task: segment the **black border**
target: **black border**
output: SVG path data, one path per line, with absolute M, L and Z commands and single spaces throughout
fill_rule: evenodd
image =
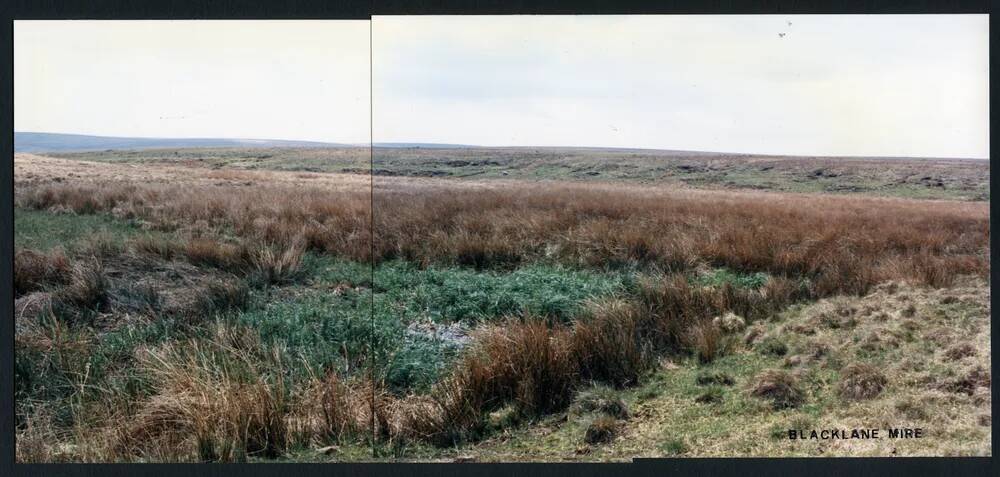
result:
M 146 0 L 14 0 L 13 18 L 26 20 L 33 19 L 262 19 L 353 19 L 366 20 L 370 18 L 373 5 L 372 0 L 352 1 L 306 0 L 274 0 L 270 1 L 248 0 Z
M 13 158 L 13 19 L 368 19 L 373 15 L 522 14 L 794 14 L 989 13 L 995 2 L 988 0 L 891 0 L 879 2 L 872 0 L 738 0 L 604 1 L 596 0 L 558 1 L 498 0 L 462 1 L 430 0 L 409 3 L 403 0 L 332 1 L 314 0 L 248 1 L 136 0 L 0 0 L 1 42 L 0 101 L 0 129 L 8 132 L 0 135 L 0 154 Z M 461 475 L 478 474 L 483 476 L 533 474 L 586 476 L 617 472 L 638 475 L 791 475 L 830 476 L 851 473 L 867 475 L 997 475 L 995 458 L 734 458 L 636 459 L 632 464 L 558 464 L 408 464 L 402 463 L 274 464 L 14 464 L 13 429 L 13 319 L 0 327 L 0 475 L 151 475 L 239 475 L 243 477 L 284 474 L 305 475 Z M 0 269 L 3 284 L 0 288 L 1 316 L 13 317 L 12 261 L 13 247 L 13 161 L 0 169 Z M 995 95 L 990 95 L 990 144 L 995 143 L 998 123 L 994 113 Z M 995 64 L 997 31 L 990 28 L 990 65 Z M 991 74 L 990 88 L 993 92 L 994 79 Z M 991 236 L 991 249 L 997 246 Z M 991 197 L 996 193 L 991 182 Z M 991 283 L 996 271 L 991 268 Z M 996 369 L 995 357 L 990 369 Z M 991 396 L 996 402 L 996 389 Z
M 203 0 L 14 0 L 6 7 L 12 9 L 10 18 L 25 19 L 334 19 L 367 19 L 374 15 L 501 15 L 524 14 L 822 14 L 989 13 L 991 0 L 708 0 L 618 0 L 465 0 L 363 0 L 359 1 L 299 0 L 219 0 L 215 1 Z
M 991 2 L 987 0 L 891 0 L 885 1 L 863 0 L 757 0 L 667 0 L 663 1 L 631 0 L 612 1 L 606 0 L 577 0 L 573 1 L 533 0 L 489 0 L 467 1 L 441 0 L 408 1 L 403 0 L 373 0 L 373 15 L 460 15 L 464 14 L 487 15 L 536 14 L 816 14 L 861 13 L 899 14 L 908 13 L 988 13 Z

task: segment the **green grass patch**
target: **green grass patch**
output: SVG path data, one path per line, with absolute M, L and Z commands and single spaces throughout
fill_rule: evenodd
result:
M 375 278 L 376 292 L 380 299 L 391 302 L 392 311 L 408 318 L 427 318 L 437 322 L 465 321 L 471 324 L 504 316 L 532 314 L 567 320 L 578 312 L 583 300 L 625 292 L 631 287 L 632 279 L 630 275 L 619 273 L 598 273 L 547 265 L 532 265 L 509 272 L 477 271 L 459 268 L 430 268 L 422 270 L 411 264 L 397 261 L 381 265 L 376 271 Z
M 297 291 L 289 298 L 255 300 L 267 304 L 235 316 L 237 322 L 256 330 L 264 342 L 284 348 L 293 361 L 293 374 L 301 376 L 335 370 L 342 372 L 360 369 L 374 351 L 379 370 L 391 389 L 402 392 L 427 388 L 445 371 L 465 342 L 429 331 L 427 327 L 414 329 L 409 325 L 416 323 L 444 325 L 461 322 L 465 331 L 479 323 L 514 315 L 534 314 L 566 321 L 579 312 L 583 300 L 624 292 L 630 285 L 632 278 L 623 274 L 612 275 L 586 272 L 551 266 L 531 266 L 508 273 L 452 268 L 421 269 L 407 262 L 392 262 L 379 265 L 375 272 L 374 317 L 371 312 L 370 270 L 366 264 L 353 263 L 322 256 L 309 256 L 305 264 L 313 287 Z
M 436 335 L 424 328 L 415 331 L 408 328 L 411 323 L 462 324 L 466 329 L 507 316 L 545 316 L 558 321 L 568 321 L 579 312 L 584 300 L 626 292 L 633 285 L 631 276 L 623 273 L 608 274 L 580 271 L 558 266 L 532 265 L 509 272 L 479 271 L 461 268 L 433 268 L 421 269 L 407 262 L 396 261 L 379 265 L 375 273 L 375 307 L 376 345 L 385 379 L 390 388 L 399 391 L 427 388 L 446 370 L 463 345 L 455 339 Z
M 278 301 L 272 300 L 261 300 L 267 303 L 261 307 L 237 314 L 233 319 L 240 324 L 256 330 L 265 344 L 279 346 L 293 361 L 290 365 L 293 375 L 303 377 L 312 372 L 320 373 L 331 370 L 347 371 L 365 361 L 371 339 L 370 291 L 349 289 L 339 293 L 311 290 L 292 299 Z
M 96 235 L 103 235 L 122 243 L 127 239 L 140 233 L 142 229 L 134 222 L 117 219 L 107 214 L 81 215 L 69 213 L 55 213 L 47 211 L 16 208 L 14 214 L 15 246 L 40 250 L 49 250 L 59 246 L 70 249 L 87 238 Z

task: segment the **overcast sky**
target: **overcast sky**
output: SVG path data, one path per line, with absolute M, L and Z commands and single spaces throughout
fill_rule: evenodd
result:
M 447 142 L 487 145 L 546 145 L 611 146 L 787 154 L 988 157 L 988 19 L 983 15 L 836 16 L 639 16 L 377 17 L 373 18 L 374 141 Z
M 988 21 L 986 16 L 629 16 L 375 17 L 373 21 L 15 21 L 15 128 L 19 130 L 127 136 L 264 138 L 363 143 L 369 138 L 369 87 L 373 88 L 375 142 L 445 142 L 490 145 L 611 146 L 788 154 L 988 157 Z
M 53 132 L 124 136 L 261 138 L 363 143 L 370 141 L 370 24 L 365 21 L 15 21 L 15 129 L 19 131 Z

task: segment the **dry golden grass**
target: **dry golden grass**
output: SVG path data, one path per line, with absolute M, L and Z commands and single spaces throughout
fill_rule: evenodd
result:
M 578 364 L 581 379 L 603 382 L 620 387 L 636 384 L 650 363 L 651 353 L 647 341 L 642 338 L 643 312 L 639 306 L 620 300 L 591 303 L 584 317 L 576 322 L 571 336 L 574 359 Z
M 240 260 L 239 251 L 198 239 L 221 230 L 230 230 L 251 244 L 246 256 L 272 278 L 280 279 L 297 264 L 296 252 L 286 253 L 286 249 L 311 249 L 361 261 L 369 260 L 371 237 L 370 217 L 371 213 L 370 192 L 360 176 L 345 174 L 324 174 L 321 179 L 302 180 L 292 173 L 243 171 L 238 174 L 252 176 L 257 183 L 251 188 L 240 182 L 218 182 L 218 173 L 206 169 L 151 165 L 148 169 L 131 166 L 51 159 L 37 156 L 19 155 L 15 158 L 17 185 L 15 192 L 17 205 L 21 207 L 79 213 L 109 213 L 119 218 L 137 220 L 149 229 L 176 232 L 193 237 L 183 252 L 197 260 L 203 259 L 222 268 Z M 169 248 L 161 244 L 146 244 L 146 251 L 171 254 Z M 22 180 L 29 175 L 36 178 L 32 181 Z M 142 178 L 147 172 L 153 180 Z
M 109 283 L 101 262 L 95 259 L 88 262 L 81 262 L 74 264 L 70 276 L 68 285 L 58 291 L 53 297 L 53 306 L 58 314 L 67 319 L 82 310 L 97 311 L 106 307 L 110 299 L 108 292 Z
M 335 374 L 331 374 L 318 383 L 319 406 L 322 417 L 322 428 L 316 432 L 334 441 L 340 441 L 345 438 L 356 435 L 369 433 L 371 425 L 370 414 L 371 407 L 367 395 L 372 388 L 363 384 L 350 385 Z
M 807 276 L 813 280 L 812 292 L 817 296 L 866 292 L 873 284 L 896 278 L 942 287 L 951 277 L 961 274 L 984 274 L 988 269 L 988 206 L 980 204 L 784 194 L 669 191 L 652 188 L 568 184 L 562 183 L 540 184 L 509 183 L 504 189 L 431 186 L 418 183 L 408 187 L 391 183 L 375 190 L 376 257 L 380 259 L 399 257 L 420 262 L 447 261 L 475 266 L 509 266 L 534 259 L 553 259 L 590 266 L 638 263 L 673 271 L 687 270 L 701 263 L 744 271 L 763 271 L 782 276 Z
M 196 265 L 204 265 L 228 271 L 247 274 L 265 283 L 274 284 L 285 282 L 295 277 L 300 271 L 303 255 L 305 251 L 305 241 L 300 237 L 289 238 L 285 244 L 271 244 L 263 242 L 231 244 L 205 237 L 192 238 L 184 246 L 183 253 L 189 262 Z
M 156 460 L 244 461 L 251 456 L 275 457 L 283 453 L 288 443 L 288 429 L 286 421 L 287 396 L 281 379 L 268 378 L 265 368 L 282 366 L 276 356 L 256 356 L 263 348 L 254 335 L 223 326 L 216 326 L 212 342 L 206 343 L 195 341 L 166 344 L 158 349 L 151 349 L 141 356 L 141 365 L 156 382 L 157 391 L 127 424 L 116 450 L 121 454 L 142 458 L 152 457 Z
M 294 174 L 260 172 L 263 182 L 252 187 L 216 186 L 203 183 L 204 172 L 195 173 L 182 185 L 139 185 L 112 180 L 120 166 L 89 163 L 88 168 L 109 169 L 108 174 L 71 184 L 52 182 L 19 185 L 15 194 L 19 207 L 72 210 L 78 213 L 106 212 L 144 222 L 149 228 L 192 232 L 226 228 L 249 240 L 286 247 L 299 246 L 360 261 L 402 258 L 422 263 L 447 262 L 478 267 L 509 267 L 532 260 L 555 260 L 578 265 L 603 267 L 634 263 L 670 271 L 685 271 L 701 265 L 720 266 L 747 272 L 762 271 L 783 277 L 809 277 L 811 295 L 822 297 L 841 293 L 863 294 L 874 284 L 893 279 L 943 286 L 962 273 L 984 275 L 988 270 L 989 204 L 814 195 L 670 190 L 597 184 L 498 182 L 489 183 L 378 179 L 373 204 L 368 190 L 354 178 L 337 187 L 337 174 L 321 181 L 296 179 Z M 42 159 L 34 158 L 20 167 L 27 171 Z M 376 255 L 370 256 L 373 235 Z
M 725 337 L 722 330 L 719 325 L 711 321 L 705 320 L 691 326 L 687 335 L 688 345 L 693 350 L 700 361 L 704 363 L 710 362 L 726 351 L 726 346 Z
M 70 264 L 68 259 L 62 251 L 58 250 L 47 253 L 19 249 L 15 251 L 13 264 L 14 286 L 14 295 L 18 297 L 30 292 L 40 290 L 47 284 L 58 283 L 65 283 L 70 270 Z
M 177 243 L 164 237 L 149 235 L 143 235 L 132 240 L 131 244 L 133 248 L 137 253 L 168 261 L 173 259 L 178 252 L 180 248 Z

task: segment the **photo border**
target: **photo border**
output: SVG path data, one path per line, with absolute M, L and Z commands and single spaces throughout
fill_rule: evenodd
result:
M 0 475 L 107 475 L 198 475 L 254 477 L 268 475 L 443 475 L 505 475 L 534 474 L 578 477 L 616 473 L 636 475 L 744 475 L 748 474 L 829 476 L 856 473 L 871 475 L 996 475 L 995 457 L 799 458 L 692 458 L 636 459 L 631 463 L 315 463 L 222 464 L 14 464 L 14 352 L 12 267 L 13 251 L 13 159 L 7 167 L 0 167 L 0 216 L 0 262 L 2 316 L 10 317 L 0 328 Z M 820 14 L 989 13 L 991 2 L 985 0 L 915 1 L 892 1 L 879 4 L 865 0 L 697 1 L 692 0 L 603 2 L 599 1 L 435 1 L 372 0 L 360 2 L 328 2 L 320 0 L 251 1 L 133 0 L 93 0 L 33 1 L 0 2 L 3 32 L 0 38 L 3 68 L 0 126 L 8 132 L 0 143 L 0 153 L 13 158 L 13 19 L 49 19 L 368 19 L 374 15 L 634 14 Z M 993 94 L 990 99 L 990 143 L 994 143 L 997 126 Z M 990 70 L 995 62 L 997 31 L 990 29 Z M 997 399 L 996 389 L 991 387 L 993 403 Z M 991 442 L 995 442 L 995 428 L 991 427 Z M 992 265 L 989 282 L 996 278 Z M 991 235 L 991 250 L 997 246 Z M 997 363 L 993 356 L 991 374 Z M 996 193 L 991 181 L 991 197 Z M 995 80 L 991 74 L 991 92 Z

